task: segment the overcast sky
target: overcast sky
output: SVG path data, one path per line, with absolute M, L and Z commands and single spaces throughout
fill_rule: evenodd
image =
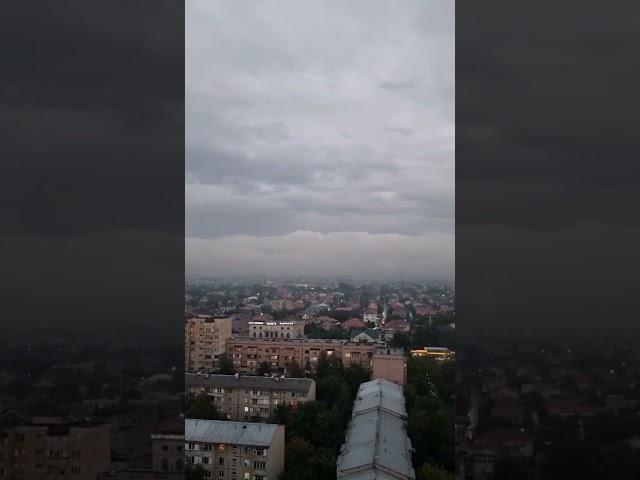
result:
M 454 1 L 330 1 L 308 2 L 284 1 L 238 2 L 201 0 L 186 2 L 186 266 L 188 274 L 254 274 L 378 275 L 452 278 L 454 265 Z

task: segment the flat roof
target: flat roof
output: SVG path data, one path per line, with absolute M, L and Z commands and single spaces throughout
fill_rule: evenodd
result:
M 315 381 L 309 378 L 289 378 L 241 375 L 203 374 L 185 374 L 185 384 L 186 388 L 193 387 L 222 388 L 229 389 L 251 389 L 269 391 L 280 391 L 284 390 L 305 393 L 310 390 Z
M 351 420 L 337 462 L 337 479 L 363 480 L 416 479 L 411 457 L 413 449 L 406 431 L 406 412 L 403 392 L 400 386 L 386 380 L 379 379 L 361 384 L 354 405 Z
M 196 419 L 185 419 L 185 439 L 187 442 L 231 444 L 251 446 L 268 447 L 270 446 L 274 436 L 280 425 L 272 424 L 240 422 Z
M 382 379 L 378 379 L 372 381 L 366 382 L 360 385 L 353 407 L 352 416 L 374 409 L 380 409 L 404 418 L 407 414 L 405 404 L 402 387 L 390 381 Z
M 351 470 L 369 466 L 372 470 L 376 466 L 396 473 L 408 478 L 412 478 L 413 472 L 411 457 L 412 448 L 411 443 L 406 433 L 404 420 L 394 415 L 381 411 L 372 411 L 355 416 L 352 420 L 337 463 L 338 472 Z

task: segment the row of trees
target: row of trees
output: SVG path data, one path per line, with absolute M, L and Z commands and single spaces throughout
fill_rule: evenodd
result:
M 302 404 L 295 408 L 280 406 L 274 413 L 269 422 L 285 425 L 286 439 L 285 469 L 278 480 L 332 480 L 336 478 L 336 461 L 351 414 L 352 407 L 359 385 L 369 379 L 368 373 L 359 366 L 353 365 L 345 368 L 340 361 L 334 358 L 321 358 L 313 376 L 316 381 L 316 401 Z
M 407 431 L 414 448 L 413 463 L 416 467 L 418 480 L 452 480 L 455 466 L 454 449 L 454 432 L 455 364 L 451 362 L 439 363 L 425 357 L 409 357 L 408 362 L 408 382 L 405 388 L 405 397 L 408 416 L 408 426 Z

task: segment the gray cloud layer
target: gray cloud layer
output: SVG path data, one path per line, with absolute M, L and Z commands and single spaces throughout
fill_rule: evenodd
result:
M 200 0 L 186 3 L 186 238 L 198 239 L 199 257 L 188 249 L 196 244 L 187 240 L 187 270 L 225 274 L 246 270 L 246 251 L 233 250 L 223 261 L 212 262 L 212 252 L 229 246 L 229 239 L 241 237 L 280 260 L 270 265 L 277 274 L 281 264 L 290 263 L 302 246 L 321 249 L 325 258 L 296 263 L 312 270 L 348 246 L 336 233 L 375 243 L 390 258 L 375 268 L 345 258 L 346 268 L 396 274 L 396 267 L 408 260 L 409 251 L 399 247 L 425 237 L 448 238 L 447 259 L 434 257 L 444 253 L 425 241 L 410 252 L 425 259 L 419 263 L 426 269 L 432 260 L 452 275 L 454 218 L 454 14 L 453 2 L 421 1 L 396 3 L 372 1 L 350 2 L 326 1 L 302 4 L 294 1 L 243 3 Z

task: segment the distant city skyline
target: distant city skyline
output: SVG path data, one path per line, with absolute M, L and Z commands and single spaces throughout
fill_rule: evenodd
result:
M 186 4 L 186 213 L 186 272 L 191 275 L 296 275 L 428 278 L 452 279 L 454 274 L 454 166 L 455 121 L 454 114 L 454 5 L 447 2 L 319 2 L 306 6 L 293 1 L 234 4 L 229 2 L 194 1 Z

